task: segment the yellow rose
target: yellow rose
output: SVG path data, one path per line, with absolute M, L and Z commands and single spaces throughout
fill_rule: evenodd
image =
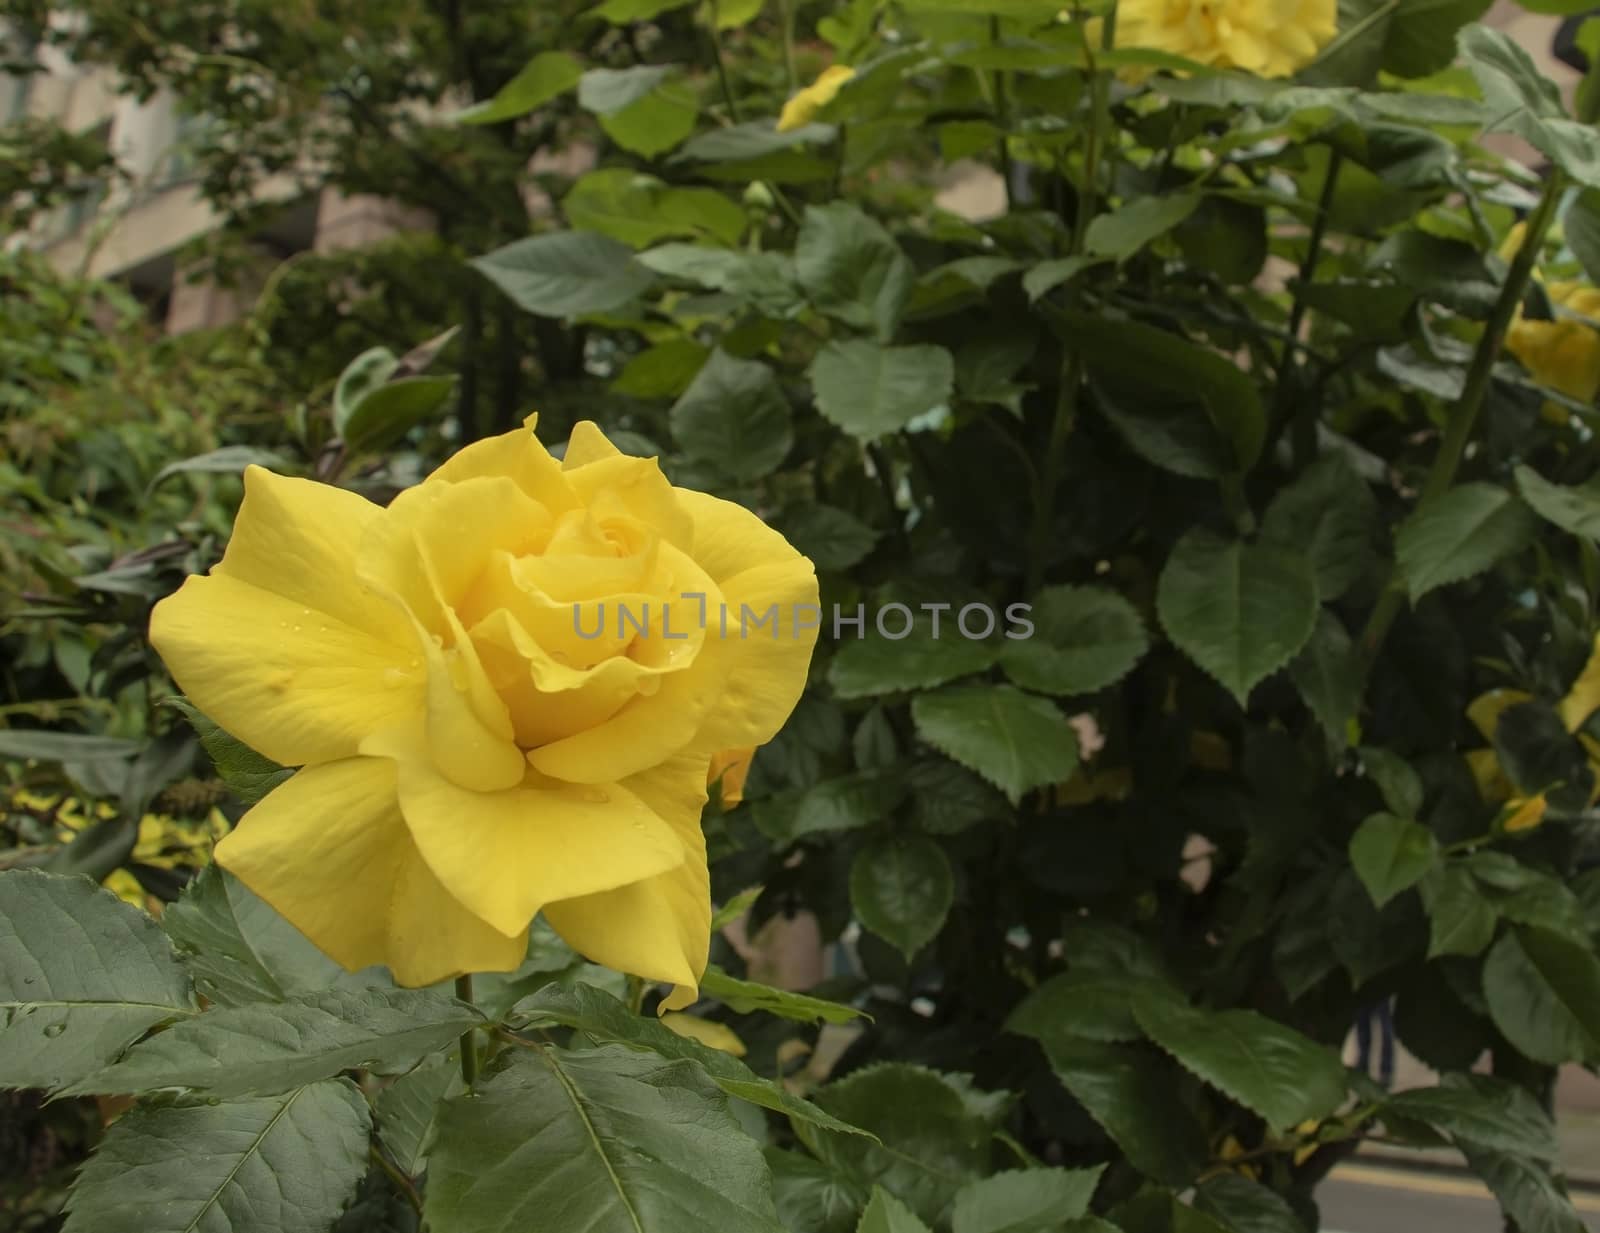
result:
M 1337 35 L 1337 0 L 1121 0 L 1117 12 L 1116 45 L 1120 48 L 1140 48 L 1167 52 L 1213 67 L 1238 69 L 1264 77 L 1287 77 L 1308 63 Z
M 855 70 L 849 66 L 833 65 L 823 71 L 813 83 L 795 93 L 784 105 L 776 126 L 777 132 L 787 132 L 808 125 L 823 108 L 835 98 L 844 84 L 855 76 Z
M 819 621 L 814 566 L 743 507 L 669 484 L 654 461 L 621 455 L 592 423 L 581 423 L 560 463 L 525 429 L 470 445 L 385 509 L 333 487 L 248 469 L 243 503 L 223 561 L 156 606 L 150 637 L 181 687 L 211 719 L 270 758 L 302 769 L 252 809 L 217 847 L 216 858 L 347 969 L 387 963 L 401 985 L 424 986 L 469 971 L 511 971 L 523 960 L 528 924 L 538 912 L 577 950 L 599 964 L 676 986 L 668 1010 L 691 1002 L 707 959 L 711 910 L 701 817 L 709 762 L 718 751 L 770 740 L 802 693 Z

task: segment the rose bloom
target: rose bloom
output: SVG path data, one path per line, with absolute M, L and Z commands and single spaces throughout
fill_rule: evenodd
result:
M 1116 44 L 1120 48 L 1141 48 L 1171 53 L 1212 67 L 1238 69 L 1264 77 L 1287 77 L 1310 62 L 1337 34 L 1337 0 L 1121 0 L 1117 10 Z
M 467 972 L 515 970 L 537 913 L 589 960 L 675 987 L 669 1007 L 689 1004 L 707 960 L 711 906 L 700 814 L 714 757 L 770 740 L 800 699 L 814 645 L 818 588 L 812 563 L 743 507 L 669 484 L 654 461 L 621 455 L 592 423 L 579 424 L 560 463 L 534 437 L 528 428 L 471 444 L 385 509 L 342 489 L 249 468 L 244 499 L 223 561 L 156 606 L 150 638 L 182 689 L 215 722 L 268 757 L 302 769 L 255 806 L 217 847 L 215 858 L 348 970 L 385 963 L 401 985 L 423 986 Z M 776 604 L 778 625 L 740 627 L 741 604 L 760 615 Z
M 1506 347 L 1539 383 L 1579 401 L 1591 404 L 1600 392 L 1600 330 L 1582 320 L 1559 315 L 1555 320 L 1535 320 L 1524 317 L 1519 310 L 1506 338 Z M 1600 290 L 1579 281 L 1560 281 L 1549 284 L 1546 289 L 1552 305 L 1591 320 L 1600 320 Z

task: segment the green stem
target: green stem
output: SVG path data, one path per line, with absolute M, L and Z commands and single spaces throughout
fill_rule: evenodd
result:
M 1076 420 L 1084 367 L 1081 350 L 1069 347 L 1063 361 L 1056 408 L 1042 466 L 1039 473 L 1038 494 L 1031 533 L 1026 592 L 1031 597 L 1042 583 L 1066 446 Z M 1097 208 L 1099 170 L 1105 130 L 1109 122 L 1109 77 L 1097 66 L 1092 49 L 1086 51 L 1091 79 L 1092 120 L 1085 137 L 1083 173 L 1081 178 L 1069 252 L 1075 256 L 1082 253 L 1090 220 Z M 1105 20 L 1102 49 L 1110 49 L 1115 43 L 1115 10 Z
M 709 37 L 721 92 L 727 105 L 730 117 L 735 124 L 741 123 L 741 117 L 727 70 L 718 23 L 718 0 L 710 0 L 709 13 Z
M 1332 205 L 1343 160 L 1342 154 L 1335 148 L 1331 153 L 1308 240 L 1307 252 L 1300 268 L 1293 296 L 1287 330 L 1290 341 L 1300 339 L 1308 308 L 1304 293 L 1314 282 L 1326 237 Z M 1316 431 L 1319 419 L 1317 405 L 1307 398 L 1294 413 L 1293 442 L 1294 464 L 1297 471 L 1310 464 L 1316 453 Z M 1280 422 L 1289 409 L 1290 400 L 1298 392 L 1300 368 L 1292 341 L 1285 344 L 1276 379 L 1274 422 Z
M 1013 166 L 1009 148 L 1010 109 L 1007 77 L 1004 70 L 996 69 L 994 81 L 994 105 L 1000 134 L 998 144 L 998 152 L 1006 202 L 1009 210 L 1011 203 Z M 992 45 L 998 46 L 1001 40 L 1001 23 L 998 14 L 990 18 L 990 40 Z
M 779 0 L 779 6 L 785 67 L 789 94 L 793 95 L 799 88 L 799 80 L 796 63 L 795 50 L 795 11 L 794 0 Z
M 1558 169 L 1552 169 L 1538 204 L 1528 220 L 1524 242 L 1512 262 L 1498 298 L 1473 355 L 1461 397 L 1449 416 L 1440 448 L 1425 481 L 1417 503 L 1418 510 L 1441 497 L 1453 484 L 1490 387 L 1494 366 L 1500 355 L 1508 328 L 1527 291 L 1542 242 L 1555 217 L 1566 186 L 1566 176 Z M 1369 671 L 1405 601 L 1406 588 L 1395 566 L 1361 637 L 1363 675 Z
M 460 1036 L 460 1061 L 462 1077 L 470 1093 L 475 1086 L 479 1071 L 479 1063 L 475 1033 L 475 1029 L 469 1029 Z M 469 973 L 456 977 L 455 986 L 456 995 L 461 1001 L 471 1004 L 473 999 L 473 990 L 472 977 Z
M 646 989 L 645 981 L 638 976 L 627 976 L 625 1000 L 631 1012 L 636 1015 L 641 1013 Z

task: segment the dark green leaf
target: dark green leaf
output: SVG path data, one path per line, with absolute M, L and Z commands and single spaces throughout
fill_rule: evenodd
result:
M 508 1065 L 481 1083 L 474 1094 L 446 1101 L 429 1167 L 424 1215 L 431 1226 L 454 1233 L 495 1233 L 547 1224 L 557 1212 L 562 1227 L 637 1233 L 702 1233 L 709 1228 L 755 1233 L 782 1233 L 773 1208 L 770 1177 L 758 1146 L 729 1114 L 724 1096 L 693 1062 L 666 1060 L 618 1046 L 578 1052 L 539 1046 L 518 1052 Z
M 646 291 L 655 279 L 652 273 L 635 260 L 630 249 L 609 237 L 590 232 L 558 232 L 520 239 L 471 262 L 524 310 L 546 317 L 562 318 L 609 311 L 620 308 Z
M 954 393 L 954 361 L 949 351 L 934 345 L 885 346 L 863 339 L 829 342 L 815 357 L 809 372 L 818 411 L 826 418 L 855 437 L 870 441 L 903 429 L 919 417 L 951 403 Z
M 1424 880 L 1421 887 L 1423 898 L 1430 920 L 1430 940 L 1427 955 L 1429 959 L 1449 955 L 1478 955 L 1492 942 L 1497 922 L 1496 912 L 1468 871 L 1459 866 L 1451 866 Z
M 426 1054 L 444 1047 L 482 1022 L 482 1015 L 465 1004 L 429 991 L 375 988 L 332 990 L 276 1004 L 217 1008 L 180 1023 L 130 1049 L 119 1063 L 81 1079 L 73 1091 L 101 1093 L 133 1093 L 155 1088 L 195 1088 L 217 1097 L 275 1094 L 331 1077 L 347 1069 L 408 1066 Z
M 674 437 L 690 457 L 710 464 L 737 480 L 755 480 L 769 473 L 781 463 L 794 443 L 790 406 L 772 370 L 760 361 L 736 359 L 720 348 L 714 351 L 669 413 Z
M 1077 736 L 1053 703 L 1006 686 L 959 686 L 917 696 L 912 703 L 912 713 L 919 738 L 1000 788 L 1015 804 L 1027 790 L 1067 781 L 1078 767 Z
M 1230 1233 L 1305 1233 L 1305 1227 L 1284 1198 L 1277 1192 L 1239 1173 L 1217 1173 L 1198 1187 L 1195 1196 L 1195 1209 L 1216 1219 Z
M 1290 678 L 1334 746 L 1341 749 L 1348 743 L 1350 726 L 1359 711 L 1363 688 L 1359 659 L 1353 642 L 1336 616 L 1328 608 L 1321 608 L 1312 637 L 1288 666 Z
M 931 1233 L 927 1226 L 907 1207 L 882 1187 L 875 1187 L 856 1229 L 856 1233 Z
M 812 501 L 787 510 L 781 522 L 781 529 L 796 549 L 812 560 L 819 570 L 845 570 L 857 564 L 870 553 L 880 537 L 879 532 L 843 509 Z
M 937 638 L 930 624 L 918 621 L 905 638 L 890 638 L 877 633 L 843 643 L 830 665 L 828 677 L 837 698 L 853 699 L 937 686 L 989 668 L 995 662 L 996 650 L 988 644 L 960 637 L 947 613 Z
M 461 1075 L 459 1053 L 439 1053 L 428 1058 L 381 1091 L 374 1103 L 378 1134 L 383 1149 L 398 1167 L 409 1176 L 418 1177 L 425 1171 L 428 1156 L 437 1137 L 438 1121 L 444 1100 L 464 1093 L 465 1085 Z
M 886 230 L 854 205 L 835 201 L 827 206 L 808 206 L 795 248 L 797 275 L 813 305 L 821 312 L 861 329 L 874 331 L 882 342 L 891 339 L 915 280 L 915 270 Z
M 258 1233 L 299 1233 L 327 1229 L 349 1203 L 367 1170 L 370 1118 L 365 1100 L 349 1082 L 337 1080 L 313 1084 L 281 1095 L 217 1103 L 137 1107 L 116 1120 L 80 1174 L 68 1198 L 69 1215 L 62 1233 L 151 1233 L 155 1230 L 221 1231 L 238 1229 Z
M 1463 1152 L 1471 1169 L 1481 1177 L 1500 1202 L 1504 1212 L 1514 1220 L 1518 1233 L 1584 1233 L 1589 1227 L 1577 1213 L 1570 1199 L 1547 1167 L 1524 1155 L 1497 1152 L 1467 1147 Z
M 1262 537 L 1280 547 L 1307 555 L 1315 572 L 1320 599 L 1327 601 L 1339 598 L 1360 576 L 1373 557 L 1372 542 L 1377 523 L 1377 503 L 1369 488 L 1342 456 L 1335 454 L 1315 463 L 1276 495 L 1263 520 Z
M 1438 846 L 1431 832 L 1416 822 L 1379 812 L 1368 817 L 1351 838 L 1349 848 L 1351 862 L 1376 907 L 1381 908 L 1395 896 L 1413 886 L 1434 867 L 1438 859 Z
M 957 1193 L 952 1216 L 953 1233 L 1056 1233 L 1063 1220 L 1084 1216 L 1105 1167 L 1080 1169 L 1031 1169 L 1003 1172 L 970 1184 Z
M 172 697 L 164 703 L 180 710 L 193 728 L 220 778 L 245 804 L 254 804 L 291 775 L 293 771 L 265 758 L 223 730 L 184 698 Z
M 804 994 L 781 990 L 755 982 L 731 977 L 715 965 L 710 965 L 702 978 L 699 991 L 705 996 L 720 1002 L 740 1014 L 763 1012 L 796 1022 L 841 1024 L 863 1017 L 863 1012 L 849 1006 Z
M 850 874 L 850 896 L 855 915 L 862 925 L 900 950 L 908 962 L 940 932 L 954 899 L 954 879 L 948 858 L 939 844 L 922 835 L 903 835 L 879 840 L 862 848 L 855 857 Z
M 1474 482 L 1460 485 L 1414 511 L 1396 533 L 1397 561 L 1414 603 L 1436 587 L 1467 579 L 1492 567 L 1499 560 L 1521 549 L 1533 536 L 1537 526 L 1526 507 L 1511 493 L 1493 484 Z
M 1600 485 L 1593 480 L 1575 487 L 1566 487 L 1550 483 L 1528 466 L 1518 466 L 1515 473 L 1518 492 L 1536 514 L 1554 525 L 1582 538 L 1600 542 Z
M 1156 606 L 1163 627 L 1177 645 L 1244 705 L 1255 685 L 1285 665 L 1304 647 L 1314 631 L 1318 614 L 1317 587 L 1309 561 L 1301 554 L 1266 543 L 1248 544 L 1224 540 L 1205 529 L 1197 529 L 1184 536 L 1174 548 L 1160 577 Z
M 1093 693 L 1116 683 L 1129 673 L 1149 649 L 1148 636 L 1136 609 L 1121 595 L 1106 588 L 1061 586 L 1045 589 L 1035 597 L 1030 615 L 1035 627 L 1031 638 L 1006 642 L 999 660 L 1009 679 L 1026 689 L 1065 696 Z
M 1491 1017 L 1501 1033 L 1527 1057 L 1550 1066 L 1600 1059 L 1600 960 L 1592 950 L 1545 930 L 1522 928 L 1507 932 L 1491 950 L 1484 966 L 1484 989 Z
M 525 67 L 490 99 L 467 108 L 456 114 L 457 123 L 474 124 L 490 124 L 520 117 L 531 112 L 576 86 L 583 75 L 582 67 L 571 54 L 561 51 L 545 51 L 534 56 Z
M 102 1067 L 153 1025 L 196 1014 L 189 982 L 166 937 L 148 916 L 85 878 L 57 876 L 32 870 L 0 871 L 0 1045 L 0 1087 L 59 1089 Z
M 1379 1116 L 1391 1113 L 1408 1120 L 1422 1122 L 1466 1146 L 1510 1152 L 1549 1162 L 1558 1160 L 1559 1148 L 1553 1123 L 1530 1092 L 1507 1081 L 1484 1075 L 1453 1075 L 1437 1086 L 1411 1089 L 1394 1094 L 1383 1105 Z

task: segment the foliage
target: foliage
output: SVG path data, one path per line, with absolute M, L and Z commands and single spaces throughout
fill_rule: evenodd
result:
M 622 984 L 535 932 L 523 971 L 478 984 L 475 1009 L 436 988 L 403 1005 L 382 971 L 338 974 L 265 906 L 212 870 L 155 926 L 107 894 L 29 870 L 0 874 L 0 894 L 91 920 L 105 988 L 14 909 L 6 1026 L 38 1062 L 25 1080 L 89 1093 L 150 1089 L 78 1181 L 67 1228 L 153 1227 L 111 1201 L 130 1176 L 179 1223 L 249 1209 L 262 1229 L 306 1227 L 273 1203 L 272 1166 L 295 1171 L 318 1227 L 480 1229 L 569 1203 L 576 1220 L 634 1229 L 787 1228 L 796 1233 L 1316 1228 L 1315 1187 L 1361 1140 L 1458 1149 L 1523 1229 L 1581 1228 L 1562 1187 L 1547 1102 L 1557 1065 L 1600 1063 L 1596 764 L 1600 608 L 1594 407 L 1501 343 L 1514 324 L 1573 319 L 1548 286 L 1598 278 L 1591 243 L 1600 137 L 1571 118 L 1514 43 L 1469 23 L 1482 5 L 1346 3 L 1342 35 L 1287 83 L 1108 49 L 1085 30 L 1109 6 L 1048 3 L 684 3 L 607 0 L 575 26 L 518 33 L 458 128 L 417 122 L 422 148 L 504 149 L 511 184 L 548 125 L 600 141 L 600 167 L 553 189 L 568 228 L 501 229 L 497 179 L 452 227 L 483 313 L 509 312 L 580 363 L 540 374 L 556 401 L 607 383 L 590 412 L 684 483 L 744 501 L 817 561 L 829 616 L 807 700 L 755 762 L 738 806 L 705 817 L 717 903 L 759 884 L 752 924 L 808 910 L 829 939 L 858 923 L 860 971 L 816 992 L 867 1013 L 826 1082 L 784 1071 L 818 1042 L 817 1011 L 748 980 L 723 942 L 697 1014 L 733 1028 L 748 1050 L 741 1063 L 641 1019 Z M 157 35 L 125 68 L 235 106 L 239 77 L 192 56 L 210 9 L 147 5 Z M 1442 1074 L 1437 1085 L 1391 1095 L 1338 1064 L 1355 1013 L 1392 996 L 1402 1044 Z M 340 76 L 295 9 L 275 6 L 244 54 L 274 65 L 284 108 Z M 941 174 L 987 166 L 1002 175 L 1007 209 L 977 221 L 940 207 Z M 833 61 L 856 69 L 804 124 L 777 131 L 783 103 Z M 360 64 L 388 108 L 424 73 L 372 45 Z M 256 1144 L 214 1178 L 173 1163 L 223 1138 Z M 486 1056 L 476 1098 L 462 1094 L 450 1043 L 462 1028 Z M 1546 163 L 1534 176 L 1479 143 L 1486 128 L 1510 131 Z M 369 337 L 320 359 L 319 381 L 369 347 L 409 345 L 421 332 Z M 331 412 L 300 435 L 303 460 L 340 453 Z M 369 490 L 391 491 L 419 462 L 402 446 Z M 19 982 L 79 974 L 48 1009 Z M 439 14 L 421 4 L 416 55 L 438 52 Z M 385 183 L 420 200 L 420 162 Z M 563 1190 L 545 1164 L 559 1157 L 587 1184 Z M 267 1125 L 299 1131 L 276 1159 Z M 119 28 L 101 11 L 86 52 Z M 338 102 L 333 141 L 361 110 Z

